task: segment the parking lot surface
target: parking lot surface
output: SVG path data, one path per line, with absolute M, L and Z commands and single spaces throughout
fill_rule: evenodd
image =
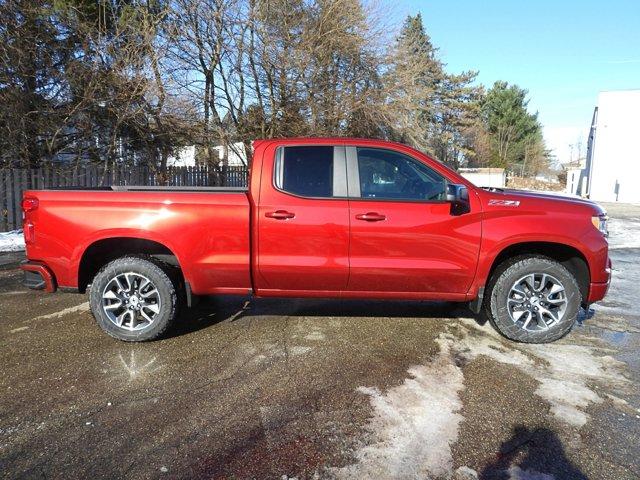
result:
M 640 315 L 637 304 L 640 293 L 640 206 L 606 205 L 612 217 L 611 237 L 614 277 L 608 298 L 581 316 L 579 325 L 563 340 L 549 345 L 522 345 L 505 340 L 463 306 L 443 303 L 256 299 L 227 297 L 208 300 L 182 314 L 180 324 L 162 341 L 128 345 L 108 337 L 93 323 L 85 295 L 62 293 L 52 295 L 23 289 L 15 255 L 0 262 L 0 475 L 7 478 L 349 478 L 628 479 L 640 479 L 640 359 Z

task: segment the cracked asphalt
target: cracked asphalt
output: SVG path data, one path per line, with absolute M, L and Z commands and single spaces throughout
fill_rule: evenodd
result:
M 228 297 L 209 299 L 182 314 L 179 324 L 166 339 L 150 343 L 128 345 L 105 336 L 94 323 L 84 295 L 61 293 L 53 295 L 25 290 L 16 266 L 20 255 L 0 255 L 0 475 L 4 478 L 339 478 L 640 479 L 640 355 L 640 314 L 632 301 L 640 292 L 640 242 L 634 243 L 640 228 L 640 206 L 606 205 L 624 240 L 617 241 L 612 230 L 614 279 L 609 297 L 580 318 L 580 323 L 565 339 L 544 348 L 522 346 L 499 338 L 488 325 L 460 305 L 443 303 L 256 299 Z

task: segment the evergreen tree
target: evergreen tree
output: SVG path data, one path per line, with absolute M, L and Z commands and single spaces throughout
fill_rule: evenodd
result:
M 0 56 L 3 60 L 0 64 L 0 157 L 6 165 L 38 167 L 53 146 L 47 141 L 54 136 L 65 114 L 59 107 L 57 99 L 65 95 L 64 71 L 71 55 L 68 48 L 68 38 L 59 32 L 50 2 L 33 2 L 29 0 L 8 0 L 0 3 Z
M 464 131 L 477 114 L 478 106 L 477 102 L 478 88 L 472 85 L 477 73 L 470 71 L 456 75 L 445 72 L 444 65 L 437 56 L 437 51 L 425 30 L 421 15 L 408 16 L 398 37 L 394 60 L 388 84 L 395 84 L 393 100 L 400 110 L 395 109 L 394 114 L 404 122 L 398 126 L 396 134 L 397 139 L 409 143 L 430 153 L 441 161 L 457 167 L 469 150 L 465 140 Z
M 545 148 L 542 133 L 542 129 L 536 114 L 528 113 L 528 107 L 527 91 L 515 85 L 510 85 L 506 82 L 500 80 L 488 91 L 482 103 L 482 120 L 491 140 L 490 162 L 492 166 L 507 168 L 522 174 L 527 173 L 538 173 L 548 161 L 548 154 Z

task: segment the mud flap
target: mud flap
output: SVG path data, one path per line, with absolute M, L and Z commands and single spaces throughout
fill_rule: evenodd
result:
M 484 292 L 484 287 L 480 287 L 478 291 L 478 294 L 476 298 L 468 303 L 468 307 L 473 313 L 478 314 L 481 312 L 483 302 Z

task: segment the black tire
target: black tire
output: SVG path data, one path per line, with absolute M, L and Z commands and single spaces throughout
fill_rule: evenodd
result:
M 515 341 L 527 343 L 548 343 L 560 339 L 570 331 L 575 323 L 582 301 L 580 290 L 575 277 L 560 263 L 548 257 L 538 255 L 518 256 L 505 262 L 498 267 L 490 279 L 484 305 L 485 314 L 495 329 L 504 336 Z M 560 282 L 564 290 L 563 296 L 566 301 L 566 308 L 560 320 L 550 325 L 545 329 L 536 324 L 532 326 L 538 330 L 525 329 L 522 324 L 513 320 L 509 312 L 508 299 L 512 288 L 519 280 L 530 274 L 545 274 Z M 530 306 L 534 302 L 528 302 Z
M 147 341 L 157 339 L 165 333 L 177 316 L 178 312 L 178 282 L 169 266 L 165 265 L 151 257 L 135 256 L 125 256 L 112 261 L 103 267 L 97 274 L 93 280 L 89 292 L 90 306 L 92 313 L 98 324 L 107 334 L 122 341 L 133 342 Z M 157 313 L 146 311 L 147 315 L 152 315 L 152 321 L 149 322 L 139 315 L 138 329 L 133 330 L 126 327 L 126 323 L 122 326 L 118 326 L 110 317 L 103 307 L 104 300 L 103 296 L 107 285 L 112 285 L 115 278 L 124 274 L 132 272 L 149 280 L 157 292 L 153 294 L 158 309 Z M 137 320 L 130 319 L 129 323 L 131 327 Z M 118 298 L 113 302 L 122 302 Z M 123 307 L 117 311 L 124 311 Z

